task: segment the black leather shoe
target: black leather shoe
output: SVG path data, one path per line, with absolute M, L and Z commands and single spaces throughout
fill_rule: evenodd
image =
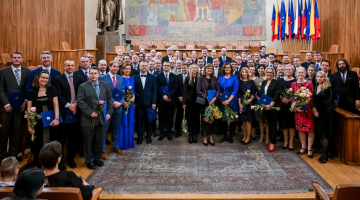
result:
M 69 167 L 74 169 L 75 168 L 77 167 L 76 163 L 73 161 L 68 161 L 68 165 Z
M 22 157 L 18 156 L 15 157 L 18 162 L 22 162 L 23 161 Z
M 143 140 L 143 138 L 138 138 L 137 143 L 138 145 L 142 144 Z
M 95 165 L 100 167 L 104 166 L 104 163 L 103 162 L 99 160 L 100 161 L 94 161 L 94 163 Z
M 189 133 L 188 137 L 189 137 L 188 143 L 189 142 L 191 145 L 193 142 L 193 134 Z
M 87 167 L 92 170 L 95 170 L 96 169 L 96 165 L 92 162 L 90 163 L 86 163 Z
M 233 138 L 229 138 L 228 142 L 231 143 L 233 143 Z
M 324 159 L 321 157 L 319 157 L 318 160 L 320 163 L 325 163 L 329 160 L 328 159 Z
M 159 136 L 158 141 L 162 141 L 165 137 L 164 135 L 160 135 L 160 138 Z
M 168 134 L 167 139 L 171 141 L 173 139 L 171 135 L 169 135 Z
M 181 132 L 177 132 L 174 137 L 177 138 L 178 138 L 183 135 L 182 134 Z
M 193 138 L 193 142 L 195 143 L 199 142 L 197 140 L 197 134 L 193 133 L 195 134 L 192 134 Z
M 147 138 L 146 142 L 147 144 L 151 144 L 152 143 L 152 139 L 151 138 Z
M 218 143 L 222 143 L 226 141 L 228 141 L 228 139 L 223 137 L 219 142 L 218 140 Z

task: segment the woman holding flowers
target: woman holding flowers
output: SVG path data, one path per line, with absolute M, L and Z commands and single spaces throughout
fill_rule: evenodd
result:
M 250 137 L 252 130 L 251 121 L 252 123 L 252 115 L 251 104 L 255 97 L 256 88 L 255 83 L 251 78 L 251 74 L 249 69 L 245 67 L 241 69 L 240 74 L 240 78 L 238 92 L 238 102 L 240 114 L 239 116 L 239 120 L 242 121 L 243 127 L 243 132 L 244 136 L 241 142 L 246 145 L 250 143 L 251 142 Z
M 313 92 L 312 110 L 315 116 L 314 120 L 316 133 L 320 136 L 322 146 L 322 150 L 321 157 L 318 159 L 320 163 L 325 163 L 328 159 L 328 152 L 329 138 L 332 134 L 332 117 L 333 113 L 331 104 L 332 94 L 331 85 L 329 79 L 323 71 L 318 71 L 316 77 L 316 79 L 319 84 L 315 86 L 314 93 Z
M 197 143 L 196 131 L 200 129 L 199 128 L 200 120 L 199 122 L 200 111 L 199 107 L 196 103 L 197 94 L 196 90 L 196 86 L 200 75 L 199 72 L 199 68 L 197 64 L 192 64 L 190 68 L 190 73 L 188 74 L 190 75 L 185 78 L 184 87 L 184 95 L 183 104 L 183 108 L 185 111 L 185 119 L 187 120 L 188 126 L 189 139 L 188 143 Z
M 305 92 L 301 94 L 303 98 L 307 98 L 307 101 L 299 103 L 296 105 L 294 110 L 295 114 L 294 114 L 296 130 L 298 131 L 301 142 L 302 147 L 298 154 L 303 154 L 307 152 L 309 158 L 313 157 L 312 151 L 311 151 L 314 140 L 314 127 L 313 114 L 310 108 L 312 97 L 309 95 L 313 93 L 313 85 L 310 81 L 306 81 L 305 76 L 306 78 L 306 73 L 305 68 L 301 67 L 297 67 L 296 73 L 297 81 L 292 83 L 291 87 L 295 94 L 299 89 Z M 296 97 L 292 98 L 292 103 L 295 104 L 296 102 Z M 306 133 L 304 132 L 308 132 L 308 141 L 306 142 Z M 304 93 L 308 90 L 308 94 Z M 308 147 L 307 148 L 306 143 L 308 143 Z M 305 96 L 308 95 L 308 97 Z
M 256 99 L 255 101 L 259 100 L 260 98 L 261 87 L 262 83 L 265 79 L 265 65 L 261 64 L 260 64 L 257 69 L 257 73 L 255 74 L 259 75 L 254 79 L 253 79 L 255 83 L 256 89 L 255 97 Z M 260 141 L 258 142 L 262 142 L 264 137 L 264 129 L 265 127 L 266 135 L 266 144 L 268 144 L 270 143 L 269 134 L 269 128 L 266 124 L 266 121 L 259 121 L 260 137 Z
M 215 145 L 215 144 L 212 137 L 216 130 L 216 126 L 215 128 L 213 122 L 209 121 L 206 124 L 205 119 L 205 110 L 206 108 L 215 104 L 216 100 L 219 96 L 220 92 L 220 88 L 216 77 L 214 77 L 213 72 L 213 65 L 209 63 L 205 65 L 205 69 L 203 72 L 203 76 L 199 77 L 196 90 L 197 92 L 197 96 L 205 99 L 205 105 L 201 108 L 201 127 L 202 125 L 201 134 L 203 137 L 203 144 L 208 147 L 208 143 L 213 146 Z M 208 99 L 208 91 L 210 90 L 216 90 L 214 98 L 209 102 Z
M 218 142 L 221 143 L 227 141 L 230 143 L 233 143 L 233 135 L 235 132 L 236 127 L 235 118 L 227 118 L 225 112 L 225 107 L 228 106 L 231 108 L 229 112 L 233 113 L 231 111 L 231 110 L 235 113 L 236 113 L 238 109 L 237 100 L 237 96 L 238 88 L 239 84 L 237 76 L 233 75 L 234 70 L 232 68 L 230 63 L 225 63 L 222 68 L 222 74 L 224 74 L 219 77 L 220 95 L 221 97 L 226 90 L 226 93 L 220 104 L 220 108 L 223 113 L 223 121 L 221 121 L 221 126 L 220 131 L 224 132 L 223 133 L 223 138 Z M 230 129 L 230 133 L 227 132 L 228 129 Z M 229 93 L 229 96 L 225 95 Z M 227 114 L 230 115 L 230 113 Z
M 135 122 L 134 124 L 135 118 L 135 110 L 134 106 L 135 96 L 134 79 L 131 75 L 131 66 L 128 64 L 124 64 L 122 68 L 121 69 L 121 73 L 123 80 L 124 84 L 125 92 L 123 107 L 123 111 L 120 124 L 119 127 L 119 148 L 123 150 L 132 149 L 130 148 L 135 148 L 134 143 L 134 130 Z
M 280 121 L 283 132 L 284 138 L 284 144 L 282 148 L 284 149 L 288 148 L 289 151 L 292 151 L 294 147 L 293 142 L 293 140 L 295 136 L 295 123 L 294 114 L 289 110 L 291 105 L 291 98 L 293 93 L 293 89 L 291 87 L 292 83 L 296 82 L 296 80 L 293 76 L 294 66 L 289 64 L 285 66 L 285 77 L 279 80 L 282 86 L 283 90 L 282 94 L 280 97 L 282 103 L 281 106 L 281 111 L 280 111 L 282 118 Z
M 269 105 L 265 106 L 264 116 L 267 122 L 267 124 L 269 128 L 270 144 L 265 148 L 269 149 L 269 153 L 270 152 L 274 151 L 276 145 L 277 133 L 278 110 L 276 109 L 271 108 L 274 107 L 280 107 L 281 105 L 280 95 L 282 91 L 281 85 L 280 83 L 276 78 L 276 72 L 274 68 L 272 67 L 267 67 L 265 71 L 266 73 L 266 80 L 263 81 L 261 87 L 261 94 L 264 94 L 269 97 L 273 99 L 272 100 Z
M 38 119 L 36 124 L 33 129 L 30 125 L 28 128 L 29 133 L 35 136 L 31 149 L 34 154 L 34 161 L 38 168 L 41 168 L 41 165 L 39 161 L 39 153 L 43 145 L 57 139 L 56 134 L 57 129 L 56 128 L 59 124 L 59 110 L 57 93 L 55 87 L 50 85 L 50 79 L 49 72 L 44 70 L 39 72 L 35 77 L 33 83 L 33 88 L 29 91 L 27 99 L 27 105 L 28 113 L 35 112 L 39 114 L 43 112 L 54 110 L 55 115 L 54 119 L 48 127 L 44 127 L 42 119 Z

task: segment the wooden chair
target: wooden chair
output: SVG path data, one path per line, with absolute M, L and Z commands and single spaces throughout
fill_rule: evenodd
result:
M 311 183 L 315 190 L 315 200 L 321 200 L 319 199 L 326 200 L 358 200 L 360 196 L 360 182 L 346 183 L 338 184 L 335 189 L 334 193 L 328 195 L 320 185 L 320 184 L 316 182 Z
M 236 46 L 240 44 L 239 43 L 236 39 L 235 41 L 229 41 L 229 43 L 231 46 L 236 47 Z
M 241 50 L 245 49 L 244 45 L 237 45 L 236 48 L 237 49 Z
M 169 46 L 174 50 L 179 50 L 179 46 L 177 44 L 173 44 Z
M 187 40 L 186 43 L 186 45 L 192 45 L 197 46 L 195 44 L 195 40 Z
M 187 49 L 191 49 L 191 50 L 195 49 L 195 45 L 188 45 L 187 43 L 186 48 Z
M 275 47 L 268 47 L 267 50 L 268 55 L 270 53 L 275 53 L 273 54 L 277 55 L 278 49 Z
M 165 46 L 162 42 L 161 44 L 157 44 L 157 49 L 165 49 Z
M 218 41 L 218 48 L 223 48 L 228 45 L 228 41 Z
M 37 69 L 37 67 L 36 66 L 30 66 L 28 67 L 30 70 L 31 71 L 35 69 Z
M 126 50 L 125 46 L 116 46 L 115 48 L 115 52 L 116 54 L 118 50 L 121 49 L 122 49 L 123 53 L 127 52 L 126 51 Z
M 196 48 L 198 48 L 198 49 L 206 47 L 206 41 L 204 40 L 198 40 L 196 43 Z
M 37 68 L 41 67 L 43 65 L 37 65 Z
M 226 45 L 225 48 L 228 49 L 233 49 L 233 46 L 229 45 Z
M 209 51 L 210 50 L 214 49 L 214 46 L 212 45 L 206 45 L 206 47 Z
M 2 54 L 1 53 L 1 58 L 2 62 L 8 66 L 11 65 L 11 55 L 6 53 Z
M 131 48 L 136 52 L 140 51 L 139 50 L 139 46 L 141 45 L 141 40 L 135 39 L 130 41 L 132 42 L 129 44 L 131 44 Z
M 217 48 L 218 46 L 217 41 L 213 40 L 211 40 L 206 43 L 209 45 L 213 45 L 214 48 Z
M 146 40 L 146 39 L 141 42 L 143 43 L 141 44 L 146 45 L 151 48 L 153 47 L 152 40 Z
M 66 42 L 62 42 L 63 51 L 64 50 L 71 50 L 71 49 L 68 43 Z
M 260 50 L 261 42 L 259 41 L 252 41 L 251 44 L 251 50 L 254 54 L 256 52 L 260 52 Z
M 153 43 L 154 47 L 155 46 L 159 44 L 164 44 L 163 40 L 154 40 Z
M 246 40 L 240 41 L 240 44 L 243 45 L 244 45 L 245 48 L 248 49 L 250 48 L 250 41 Z
M 358 77 L 360 77 L 360 73 L 358 72 L 360 72 L 360 68 L 356 67 L 351 68 L 351 71 L 355 71 L 357 73 Z M 359 80 L 360 80 L 360 79 L 359 78 Z
M 331 45 L 329 53 L 338 53 L 339 45 Z
M 164 43 L 164 44 L 166 48 L 169 47 L 174 44 L 174 41 L 172 40 L 166 40 Z
M 42 192 L 38 197 L 40 199 L 63 200 L 83 200 L 80 189 L 79 188 L 63 187 L 45 187 Z M 0 199 L 7 197 L 11 197 L 13 194 L 13 187 L 0 187 Z M 100 199 L 100 195 L 103 188 L 102 186 L 97 186 L 93 191 L 93 193 L 92 200 L 98 200 Z
M 180 48 L 184 48 L 185 46 L 185 41 L 183 40 L 178 40 L 174 42 L 176 43 L 174 44 L 177 44 Z

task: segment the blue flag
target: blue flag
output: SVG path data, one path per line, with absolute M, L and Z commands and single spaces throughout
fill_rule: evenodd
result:
M 285 33 L 286 19 L 286 15 L 285 2 L 283 1 L 282 0 L 281 7 L 280 17 L 282 21 L 281 22 L 281 39 L 284 39 L 286 37 Z
M 294 21 L 295 23 L 294 19 L 295 21 L 294 15 L 294 11 L 293 2 L 294 1 L 290 0 L 289 4 L 291 4 L 290 11 L 291 9 L 289 16 L 290 14 L 291 24 L 291 33 L 288 34 L 291 34 L 291 38 L 294 39 Z
M 307 11 L 307 20 L 306 35 L 306 39 L 309 40 L 310 29 L 310 25 L 311 9 L 311 1 L 309 0 Z

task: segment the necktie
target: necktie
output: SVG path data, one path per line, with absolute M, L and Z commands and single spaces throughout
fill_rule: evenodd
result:
M 184 74 L 183 76 L 183 84 L 185 81 L 186 76 Z
M 101 73 L 101 76 L 105 75 L 103 74 L 105 73 Z
M 100 95 L 99 84 L 94 84 L 94 88 L 96 92 L 98 99 Z
M 319 64 L 316 64 L 316 72 L 320 71 L 319 70 Z
M 225 55 L 223 58 L 223 63 L 225 63 L 226 62 Z
M 168 74 L 165 74 L 166 82 L 168 83 L 169 82 L 168 79 Z
M 48 68 L 44 69 L 49 72 L 49 69 Z
M 88 80 L 89 80 L 88 73 L 89 72 L 85 71 L 85 75 L 87 79 Z
M 15 77 L 18 85 L 20 85 L 20 80 L 21 82 L 19 74 L 17 73 L 21 70 L 17 69 L 15 71 Z
M 201 68 L 200 73 L 200 77 L 203 73 L 202 72 L 203 70 Z
M 113 85 L 115 89 L 117 84 L 117 82 L 116 84 L 115 76 L 112 77 L 113 81 Z
M 73 76 L 69 75 L 69 83 L 71 95 L 71 103 L 75 103 L 76 99 L 75 91 L 73 83 L 72 77 Z
M 207 57 L 203 57 L 205 64 L 206 66 L 207 62 Z
M 344 84 L 345 82 L 345 75 L 346 74 L 342 73 L 342 78 Z

